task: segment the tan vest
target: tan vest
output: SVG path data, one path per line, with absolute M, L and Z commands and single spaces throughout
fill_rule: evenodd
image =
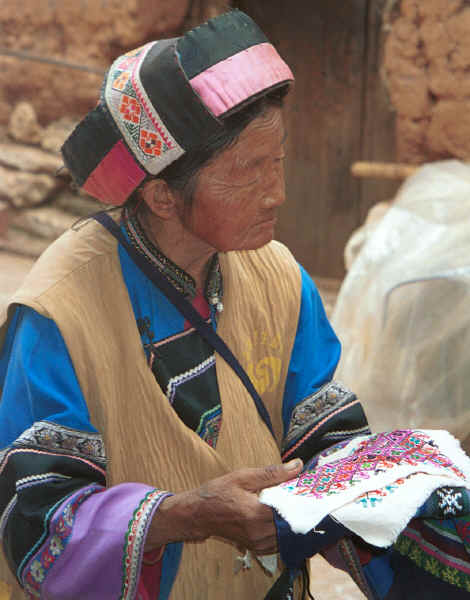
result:
M 277 444 L 257 413 L 254 403 L 237 376 L 221 357 L 216 356 L 216 370 L 222 405 L 222 425 L 215 451 L 182 422 L 161 390 L 148 366 L 122 274 L 115 239 L 94 221 L 88 221 L 77 230 L 69 230 L 42 255 L 11 302 L 25 304 L 55 321 L 66 343 L 94 425 L 103 435 L 108 461 L 108 486 L 124 482 L 140 482 L 175 492 L 200 486 L 205 481 L 239 468 L 260 466 L 280 462 L 279 446 L 282 432 L 282 400 L 289 360 L 295 336 L 300 306 L 301 277 L 297 264 L 287 249 L 276 241 L 257 251 L 233 252 L 220 255 L 224 286 L 224 308 L 217 330 L 250 375 L 270 414 L 277 438 Z M 185 543 L 179 570 L 171 595 L 176 600 L 262 599 L 274 580 L 266 575 L 257 564 L 251 569 L 234 574 L 235 559 L 240 553 L 229 543 L 212 539 L 202 543 Z M 5 334 L 6 323 L 0 331 L 0 346 Z

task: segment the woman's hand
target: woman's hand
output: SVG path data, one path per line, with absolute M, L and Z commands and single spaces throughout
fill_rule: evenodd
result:
M 232 542 L 242 549 L 248 549 L 259 555 L 277 552 L 277 541 L 272 509 L 260 503 L 257 495 L 262 489 L 277 485 L 295 477 L 302 470 L 302 462 L 298 458 L 286 464 L 273 465 L 261 468 L 251 468 L 238 470 L 203 484 L 200 488 L 169 497 L 163 501 L 153 520 L 148 533 L 145 551 L 176 541 L 202 541 L 212 536 L 224 538 Z

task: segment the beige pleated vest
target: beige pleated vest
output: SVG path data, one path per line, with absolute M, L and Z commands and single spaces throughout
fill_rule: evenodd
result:
M 216 356 L 216 371 L 222 406 L 222 425 L 215 451 L 182 422 L 161 390 L 148 366 L 122 274 L 115 239 L 93 220 L 67 232 L 42 255 L 11 302 L 28 305 L 57 324 L 67 346 L 94 425 L 103 436 L 108 460 L 107 480 L 109 486 L 124 482 L 142 482 L 175 493 L 200 486 L 203 482 L 239 468 L 261 466 L 280 462 L 279 446 L 282 429 L 282 397 L 299 314 L 301 282 L 298 266 L 288 250 L 276 241 L 257 251 L 235 252 L 220 255 L 224 286 L 224 310 L 219 321 L 218 332 L 244 367 L 261 395 L 270 414 L 277 439 L 276 443 L 259 416 L 252 399 L 237 376 L 221 357 Z M 235 559 L 241 553 L 229 543 L 211 539 L 203 543 L 185 543 L 180 566 L 170 597 L 177 600 L 262 599 L 274 581 L 255 563 L 251 569 L 234 574 Z M 6 330 L 6 322 L 0 332 L 0 347 Z

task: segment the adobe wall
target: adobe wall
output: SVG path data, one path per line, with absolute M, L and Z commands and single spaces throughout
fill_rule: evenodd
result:
M 192 0 L 21 0 L 2 0 L 0 16 L 0 125 L 6 124 L 13 107 L 22 99 L 32 103 L 41 124 L 45 125 L 64 116 L 82 115 L 92 108 L 96 101 L 105 68 L 118 55 L 126 50 L 158 37 L 170 37 L 182 30 Z M 92 69 L 98 72 L 90 72 L 2 55 L 2 49 L 28 53 L 42 57 L 56 59 Z
M 403 161 L 418 163 L 449 157 L 470 161 L 470 0 L 390 0 L 386 28 L 389 32 L 385 43 L 383 73 L 390 95 L 391 102 L 397 113 L 396 126 L 397 158 Z

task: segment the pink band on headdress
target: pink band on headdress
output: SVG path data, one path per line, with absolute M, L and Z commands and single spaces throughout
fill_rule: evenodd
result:
M 191 85 L 214 115 L 220 116 L 255 95 L 280 83 L 295 80 L 291 70 L 281 58 L 274 47 L 268 43 L 263 43 L 251 47 L 232 56 L 214 65 L 196 76 L 190 80 Z
M 118 206 L 123 204 L 129 196 L 138 186 L 146 176 L 146 172 L 138 166 L 132 155 L 128 150 L 121 139 L 113 147 L 92 172 L 82 187 L 87 193 L 104 203 Z

